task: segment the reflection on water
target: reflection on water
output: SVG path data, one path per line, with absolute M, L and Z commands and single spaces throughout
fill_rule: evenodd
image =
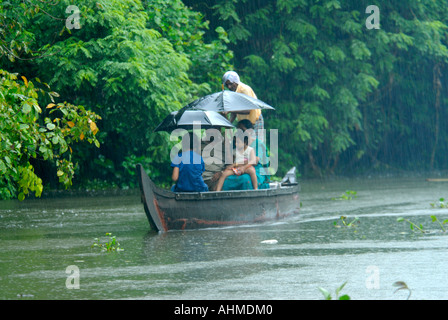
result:
M 446 195 L 448 184 L 427 182 L 423 179 L 383 180 L 306 181 L 302 185 L 302 213 L 290 219 L 268 224 L 158 234 L 150 231 L 138 194 L 92 197 L 62 198 L 0 202 L 0 299 L 323 299 L 319 286 L 331 291 L 348 281 L 343 291 L 353 299 L 406 299 L 408 293 L 403 290 L 395 292 L 394 281 L 405 281 L 412 291 L 411 299 L 448 299 L 448 279 L 446 267 L 448 249 L 446 233 L 428 217 L 433 213 L 442 221 L 448 218 L 448 209 L 432 209 L 429 204 Z M 106 232 L 111 232 L 120 242 L 123 252 L 103 253 L 90 247 L 96 237 L 104 237 Z M 79 268 L 79 289 L 66 289 L 67 267 L 74 265 Z M 423 234 L 412 232 L 406 223 L 396 221 L 398 217 L 406 217 L 411 221 L 422 223 L 427 233 Z M 360 223 L 353 228 L 336 228 L 333 224 L 346 215 L 348 220 L 358 217 Z M 347 190 L 357 190 L 356 200 L 331 200 Z M 263 244 L 267 239 L 277 239 L 277 244 Z

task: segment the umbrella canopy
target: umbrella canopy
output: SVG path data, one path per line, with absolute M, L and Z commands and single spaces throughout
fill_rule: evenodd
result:
M 207 111 L 225 112 L 229 112 L 244 111 L 256 109 L 274 109 L 273 107 L 258 99 L 256 99 L 245 94 L 225 90 L 223 91 L 214 93 L 200 98 L 188 104 L 185 108 L 190 109 L 195 109 Z
M 172 131 L 179 128 L 190 130 L 194 129 L 194 126 L 201 126 L 201 128 L 218 128 L 225 127 L 232 128 L 234 127 L 227 119 L 216 112 L 212 111 L 194 110 L 189 110 L 185 107 L 180 110 L 173 112 L 164 119 L 156 128 L 153 132 L 164 131 Z

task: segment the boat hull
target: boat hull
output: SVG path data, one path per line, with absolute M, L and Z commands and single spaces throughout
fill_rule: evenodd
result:
M 300 206 L 299 192 L 300 188 L 298 184 L 272 189 L 236 191 L 182 193 L 176 193 L 159 188 L 153 183 L 141 165 L 137 165 L 137 175 L 139 179 L 142 201 L 147 217 L 152 229 L 161 232 L 176 230 L 210 228 L 241 225 L 280 219 L 291 215 L 298 214 Z

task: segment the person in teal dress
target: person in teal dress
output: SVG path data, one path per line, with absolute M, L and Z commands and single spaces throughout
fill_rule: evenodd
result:
M 269 189 L 270 176 L 267 173 L 267 168 L 264 166 L 267 165 L 268 150 L 265 144 L 257 139 L 254 134 L 249 137 L 249 145 L 255 150 L 255 154 L 258 159 L 257 165 L 254 165 L 257 177 L 258 189 Z M 237 175 L 227 177 L 223 185 L 222 190 L 252 190 L 253 188 L 251 180 L 248 175 L 244 175 L 236 176 Z M 244 133 L 248 130 L 253 130 L 253 125 L 249 120 L 243 119 L 237 123 L 237 128 L 242 130 Z

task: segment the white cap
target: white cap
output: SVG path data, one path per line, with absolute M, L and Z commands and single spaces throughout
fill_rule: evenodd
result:
M 233 83 L 240 83 L 240 79 L 238 74 L 235 72 L 233 71 L 229 71 L 225 73 L 222 79 L 222 83 L 224 84 L 228 81 L 229 81 Z

